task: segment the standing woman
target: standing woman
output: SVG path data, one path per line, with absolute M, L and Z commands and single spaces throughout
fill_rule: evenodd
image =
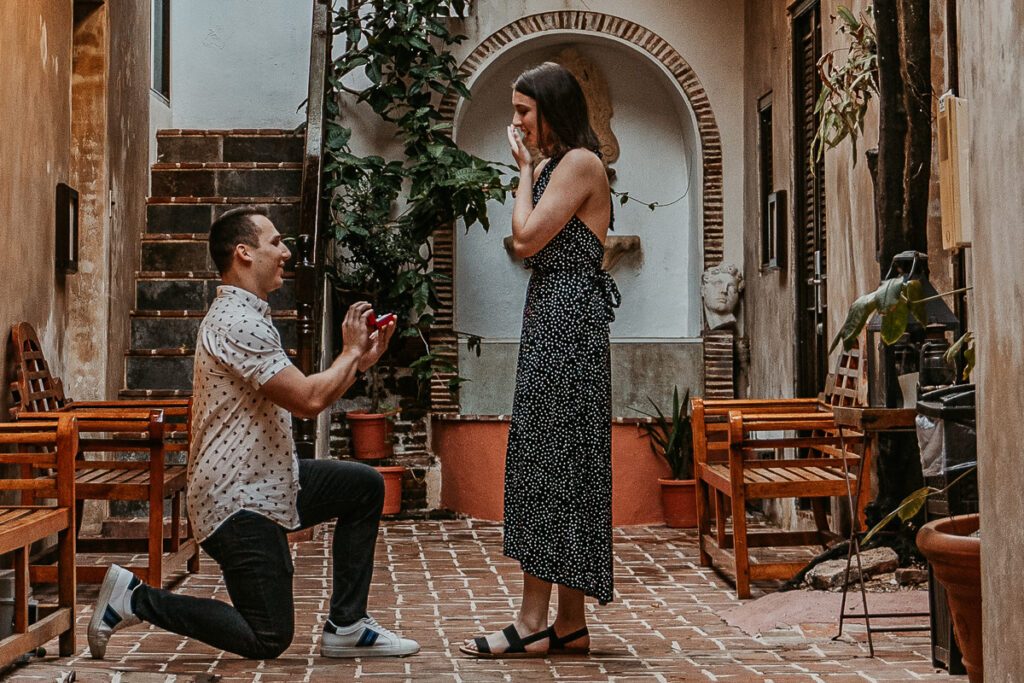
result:
M 512 96 L 514 118 L 507 131 L 511 152 L 519 168 L 520 180 L 513 211 L 513 249 L 532 270 L 525 307 L 506 463 L 504 518 L 504 554 L 520 562 L 524 582 L 521 609 L 510 627 L 466 642 L 460 651 L 475 657 L 537 657 L 552 653 L 587 652 L 590 644 L 583 598 L 589 595 L 603 604 L 613 600 L 611 513 L 611 412 L 609 324 L 621 299 L 612 278 L 601 268 L 604 241 L 613 219 L 608 175 L 598 154 L 599 142 L 589 122 L 586 102 L 577 80 L 559 64 L 545 63 L 518 76 Z M 557 616 L 549 627 L 548 614 L 552 583 L 557 585 Z M 537 166 L 529 148 L 537 149 L 544 158 Z

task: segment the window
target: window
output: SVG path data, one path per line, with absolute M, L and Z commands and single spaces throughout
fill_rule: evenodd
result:
M 169 100 L 169 58 L 170 0 L 152 0 L 152 24 L 151 33 L 152 37 L 151 54 L 152 58 L 151 85 L 152 90 Z

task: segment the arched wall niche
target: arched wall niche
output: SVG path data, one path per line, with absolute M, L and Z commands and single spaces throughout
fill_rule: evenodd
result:
M 665 341 L 689 342 L 689 369 L 701 376 L 700 344 L 699 277 L 703 268 L 721 261 L 723 236 L 721 143 L 713 111 L 698 78 L 678 52 L 653 32 L 631 22 L 605 14 L 561 11 L 528 16 L 511 23 L 482 41 L 461 65 L 474 96 L 470 102 L 451 96 L 441 102 L 441 111 L 453 125 L 458 143 L 476 153 L 474 135 L 479 136 L 481 106 L 487 112 L 493 111 L 493 130 L 497 139 L 510 119 L 509 84 L 520 66 L 531 66 L 570 45 L 599 60 L 605 51 L 635 62 L 642 70 L 641 77 L 651 82 L 649 101 L 672 111 L 679 131 L 671 144 L 685 148 L 677 162 L 686 192 L 682 219 L 683 239 L 692 239 L 684 262 L 678 264 L 678 270 L 686 273 L 689 308 L 676 317 L 686 318 L 665 335 Z M 456 311 L 454 292 L 459 286 L 457 261 L 457 240 L 465 237 L 462 226 L 453 226 L 435 234 L 434 259 L 436 269 L 453 275 L 453 288 L 442 293 L 442 306 L 436 313 L 437 324 L 431 335 L 433 343 L 454 349 L 446 360 L 460 368 L 456 330 L 477 334 L 481 322 Z M 431 386 L 434 413 L 460 412 L 457 399 L 448 392 L 447 381 L 457 373 L 437 373 Z M 613 183 L 613 188 L 650 201 L 672 200 L 681 194 L 650 196 L 637 179 Z M 654 336 L 648 331 L 632 335 L 626 320 L 613 327 L 613 341 L 650 341 Z M 667 352 L 650 344 L 635 344 L 648 359 L 644 362 L 653 368 L 673 363 L 670 358 L 660 358 Z M 486 362 L 496 365 L 497 376 L 514 375 L 514 356 L 491 353 Z M 502 288 L 515 298 L 520 311 L 527 273 L 521 272 L 522 285 Z M 629 145 L 628 125 L 612 117 L 612 123 L 621 144 Z M 489 238 L 499 240 L 508 227 L 494 219 Z M 486 329 L 487 335 L 511 341 L 508 329 Z M 486 154 L 491 159 L 507 159 L 507 150 Z M 631 277 L 619 267 L 613 273 L 617 279 Z M 502 92 L 493 104 L 477 94 L 488 96 Z M 617 219 L 624 211 L 616 203 Z M 640 405 L 638 401 L 627 399 L 627 405 Z M 670 209 L 660 209 L 662 220 Z M 617 223 L 625 234 L 635 234 Z M 518 315 L 509 316 L 518 327 Z

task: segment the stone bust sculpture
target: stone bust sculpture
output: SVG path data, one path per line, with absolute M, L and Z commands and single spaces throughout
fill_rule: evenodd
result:
M 723 263 L 708 268 L 703 272 L 701 280 L 701 292 L 705 317 L 708 329 L 717 329 L 736 328 L 736 319 L 734 313 L 740 293 L 744 289 L 743 277 L 735 265 Z

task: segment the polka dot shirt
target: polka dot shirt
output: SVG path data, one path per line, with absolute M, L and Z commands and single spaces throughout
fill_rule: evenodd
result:
M 282 347 L 280 335 L 272 323 L 268 303 L 252 293 L 235 286 L 219 286 L 217 296 L 201 324 L 196 344 L 193 386 L 194 393 L 191 449 L 189 458 L 187 504 L 197 539 L 205 540 L 233 513 L 243 509 L 258 513 L 288 528 L 297 528 L 298 467 L 292 435 L 291 414 L 260 394 L 258 388 L 292 364 Z

